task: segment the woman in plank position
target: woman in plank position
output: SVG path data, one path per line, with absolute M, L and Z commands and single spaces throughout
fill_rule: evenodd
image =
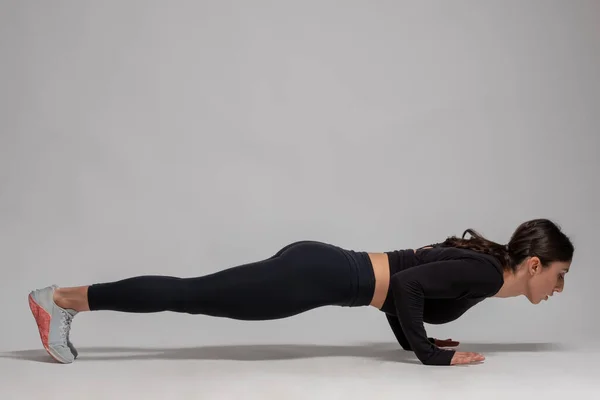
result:
M 428 337 L 423 323 L 440 324 L 455 320 L 476 304 L 490 297 L 504 298 L 524 295 L 534 305 L 563 290 L 565 275 L 570 267 L 574 251 L 574 245 L 555 223 L 546 219 L 535 219 L 520 224 L 506 245 L 491 241 L 468 228 L 460 239 L 452 235 L 444 241 L 416 249 L 395 250 L 381 253 L 349 250 L 332 244 L 309 240 L 298 241 L 285 246 L 270 258 L 232 267 L 202 276 L 186 278 L 156 275 L 146 275 L 76 287 L 50 286 L 30 292 L 28 299 L 45 350 L 60 363 L 72 363 L 78 354 L 69 337 L 72 319 L 78 312 L 106 310 L 133 313 L 150 313 L 168 311 L 245 320 L 269 320 L 289 317 L 322 306 L 360 307 L 372 306 L 384 313 L 396 338 L 403 349 L 413 351 L 419 360 L 425 365 L 454 365 L 484 361 L 483 355 L 446 348 L 459 345 L 450 339 L 440 340 Z

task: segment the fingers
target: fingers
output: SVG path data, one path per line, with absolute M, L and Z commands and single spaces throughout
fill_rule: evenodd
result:
M 481 354 L 473 352 L 455 352 L 455 353 L 451 361 L 451 365 L 467 364 L 481 362 L 485 360 L 485 357 Z

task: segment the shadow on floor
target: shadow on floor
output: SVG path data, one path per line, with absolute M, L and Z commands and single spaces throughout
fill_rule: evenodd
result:
M 366 343 L 354 345 L 283 344 L 266 345 L 262 344 L 252 345 L 224 345 L 172 348 L 132 347 L 78 347 L 79 355 L 77 361 L 152 360 L 223 360 L 246 361 L 286 360 L 312 358 L 337 357 L 350 357 L 369 358 L 382 361 L 399 362 L 411 364 L 421 364 L 413 352 L 401 349 L 397 343 Z M 460 351 L 470 351 L 485 354 L 508 352 L 552 352 L 569 350 L 563 345 L 556 343 L 488 343 L 464 342 L 454 349 Z M 0 353 L 0 358 L 9 358 L 28 361 L 51 363 L 57 363 L 41 348 L 40 350 L 24 350 Z

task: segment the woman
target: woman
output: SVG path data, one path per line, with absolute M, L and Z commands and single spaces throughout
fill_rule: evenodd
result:
M 440 347 L 455 346 L 457 342 L 427 338 L 423 323 L 440 324 L 455 320 L 473 306 L 489 297 L 503 298 L 525 295 L 534 305 L 563 290 L 565 275 L 572 261 L 574 246 L 557 225 L 546 219 L 535 219 L 523 223 L 516 229 L 507 245 L 501 245 L 486 239 L 471 229 L 465 231 L 462 238 L 450 237 L 443 242 L 420 248 L 374 253 L 347 250 L 331 244 L 308 240 L 291 243 L 267 259 L 233 267 L 200 277 L 184 278 L 148 275 L 78 287 L 60 288 L 56 285 L 32 291 L 29 295 L 29 304 L 36 321 L 44 349 L 60 363 L 72 363 L 78 353 L 68 338 L 72 319 L 78 312 L 105 310 L 138 313 L 170 311 L 246 320 L 266 320 L 289 317 L 321 306 L 363 307 L 372 306 L 385 313 L 394 334 L 403 349 L 413 351 L 422 363 L 428 365 L 448 365 L 465 364 L 485 360 L 481 354 L 458 351 Z M 468 239 L 463 238 L 467 232 L 472 236 Z

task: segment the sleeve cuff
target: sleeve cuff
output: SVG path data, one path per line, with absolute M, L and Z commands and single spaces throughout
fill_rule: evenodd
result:
M 426 361 L 424 364 L 429 365 L 434 365 L 447 366 L 451 365 L 451 361 L 456 351 L 447 349 L 440 349 L 435 356 Z

